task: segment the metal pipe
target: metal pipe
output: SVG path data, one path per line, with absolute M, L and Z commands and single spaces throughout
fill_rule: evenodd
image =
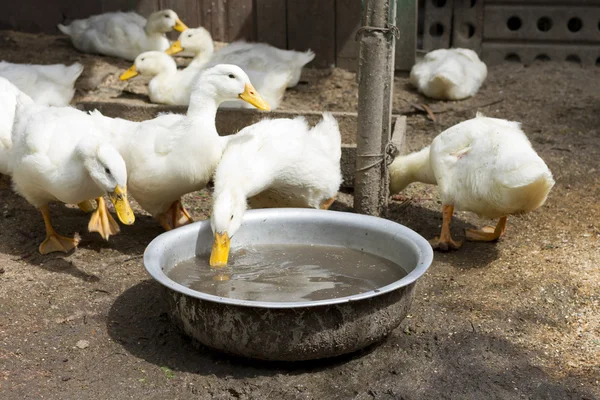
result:
M 391 133 L 391 116 L 394 69 L 396 0 L 363 0 L 363 25 L 359 30 L 358 89 L 359 97 L 358 108 L 357 153 L 354 201 L 354 210 L 359 213 L 378 216 L 387 209 L 388 189 L 387 157 L 386 153 Z

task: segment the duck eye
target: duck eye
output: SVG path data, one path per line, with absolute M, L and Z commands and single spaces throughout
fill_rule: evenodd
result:
M 143 61 L 142 62 L 146 59 L 143 58 L 139 61 Z
M 192 34 L 188 34 L 187 37 L 190 38 L 192 37 Z
M 107 174 L 109 174 L 110 176 L 111 172 L 109 168 L 105 168 L 106 175 Z
M 169 15 L 167 14 L 164 15 L 165 18 L 169 18 Z
M 234 216 L 232 213 L 230 220 L 231 220 L 235 217 Z
M 232 74 L 227 75 L 229 76 L 229 78 L 235 79 L 235 76 Z

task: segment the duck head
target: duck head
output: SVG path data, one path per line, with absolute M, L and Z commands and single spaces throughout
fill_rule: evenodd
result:
M 157 51 L 150 51 L 142 53 L 136 57 L 133 65 L 120 76 L 120 80 L 127 80 L 141 74 L 142 75 L 154 76 L 166 71 L 171 72 L 176 72 L 177 68 L 175 61 L 169 56 L 163 52 Z
M 169 9 L 165 9 L 151 14 L 147 19 L 146 28 L 146 33 L 166 33 L 174 30 L 182 32 L 189 28 L 180 20 L 177 14 L 173 11 Z
M 189 51 L 197 55 L 201 54 L 206 55 L 207 62 L 214 52 L 214 44 L 211 35 L 205 28 L 200 27 L 198 28 L 193 28 L 183 31 L 179 36 L 178 40 L 173 43 L 166 53 L 170 55 L 176 54 L 184 50 Z
M 225 101 L 242 100 L 247 102 L 260 110 L 270 111 L 270 106 L 255 89 L 246 73 L 240 67 L 229 64 L 219 64 L 200 73 L 194 83 L 194 87 L 192 91 L 192 100 L 200 95 L 203 98 L 210 97 L 215 99 L 218 104 Z
M 209 262 L 211 267 L 218 268 L 223 267 L 227 265 L 230 248 L 230 240 L 236 232 L 241 226 L 243 216 L 247 208 L 247 204 L 245 196 L 241 191 L 231 190 L 224 190 L 214 196 L 213 201 L 213 209 L 210 217 L 211 227 L 214 235 L 214 239 Z
M 118 151 L 113 146 L 91 139 L 86 139 L 84 143 L 80 144 L 78 147 L 79 156 L 82 158 L 85 168 L 96 185 L 104 191 L 109 197 L 115 208 L 118 218 L 123 224 L 130 225 L 134 223 L 135 217 L 127 198 L 127 175 L 125 162 Z

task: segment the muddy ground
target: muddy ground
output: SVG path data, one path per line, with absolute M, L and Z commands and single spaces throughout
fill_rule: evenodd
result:
M 9 189 L 7 178 L 0 185 L 0 398 L 103 399 L 145 398 L 164 399 L 600 399 L 600 67 L 586 68 L 570 64 L 543 63 L 526 67 L 511 64 L 489 68 L 489 77 L 477 97 L 465 101 L 448 103 L 427 101 L 410 89 L 404 76 L 396 77 L 394 109 L 408 114 L 408 148 L 417 150 L 445 128 L 473 116 L 477 109 L 491 116 L 521 121 L 533 144 L 552 170 L 557 182 L 545 206 L 529 215 L 510 219 L 506 236 L 497 244 L 468 243 L 458 252 L 437 255 L 428 273 L 418 283 L 415 301 L 407 319 L 382 343 L 360 353 L 336 359 L 292 365 L 267 363 L 230 357 L 194 344 L 169 322 L 158 286 L 145 273 L 141 257 L 146 244 L 162 231 L 156 222 L 140 212 L 134 226 L 126 227 L 108 242 L 86 231 L 87 216 L 75 209 L 58 204 L 51 208 L 57 231 L 69 235 L 79 232 L 83 240 L 74 254 L 41 256 L 36 249 L 45 236 L 40 213 Z M 0 60 L 41 63 L 82 61 L 86 66 L 75 100 L 119 97 L 144 102 L 143 85 L 117 82 L 117 75 L 129 62 L 77 53 L 62 37 L 26 35 L 0 31 Z M 282 108 L 356 111 L 357 95 L 354 73 L 335 71 L 307 71 L 301 85 L 288 91 Z M 415 184 L 404 193 L 406 201 L 391 201 L 389 218 L 408 226 L 428 238 L 437 234 L 442 220 L 436 187 Z M 186 196 L 185 202 L 198 220 L 207 217 L 210 192 L 204 191 Z M 456 213 L 452 234 L 461 239 L 465 227 L 487 223 L 468 213 Z M 339 211 L 352 206 L 352 194 L 344 193 L 333 207 Z M 413 106 L 425 102 L 434 110 L 436 123 Z

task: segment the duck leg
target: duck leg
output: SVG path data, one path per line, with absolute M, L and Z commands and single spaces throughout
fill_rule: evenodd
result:
M 118 233 L 120 229 L 117 223 L 111 215 L 102 196 L 96 199 L 97 203 L 97 208 L 91 217 L 88 226 L 88 230 L 91 232 L 99 232 L 103 239 L 108 240 L 110 236 Z
M 96 209 L 91 200 L 87 200 L 78 204 L 77 205 L 83 212 L 90 213 L 94 211 Z
M 336 196 L 334 196 L 332 197 L 321 202 L 321 203 L 319 208 L 323 210 L 328 210 L 335 201 L 336 200 Z
M 178 200 L 173 204 L 175 208 L 173 214 L 173 226 L 177 228 L 178 227 L 186 225 L 193 222 L 193 220 L 190 215 L 184 207 L 181 202 L 181 200 Z
M 450 230 L 454 207 L 453 205 L 444 205 L 442 210 L 443 218 L 442 227 L 441 231 L 440 236 L 433 239 L 429 241 L 429 242 L 434 250 L 444 251 L 455 250 L 459 249 L 462 245 L 462 241 L 455 241 L 452 239 Z
M 482 230 L 468 229 L 465 231 L 467 240 L 474 241 L 495 241 L 499 239 L 505 232 L 506 228 L 507 217 L 505 216 L 500 218 L 495 228 L 491 226 L 486 226 L 481 229 Z
M 194 222 L 190 215 L 187 211 L 183 206 L 180 199 L 179 199 L 172 203 L 168 210 L 164 213 L 159 214 L 156 218 L 163 228 L 167 231 L 174 229 L 181 226 Z
M 173 229 L 171 225 L 172 219 L 167 211 L 166 213 L 159 214 L 156 218 L 160 224 L 165 230 L 165 231 L 169 231 Z
M 68 238 L 57 234 L 52 227 L 50 217 L 50 213 L 48 205 L 43 205 L 40 209 L 44 220 L 46 232 L 46 239 L 39 245 L 39 252 L 42 254 L 46 254 L 59 251 L 66 253 L 75 248 L 79 242 L 79 238 Z

